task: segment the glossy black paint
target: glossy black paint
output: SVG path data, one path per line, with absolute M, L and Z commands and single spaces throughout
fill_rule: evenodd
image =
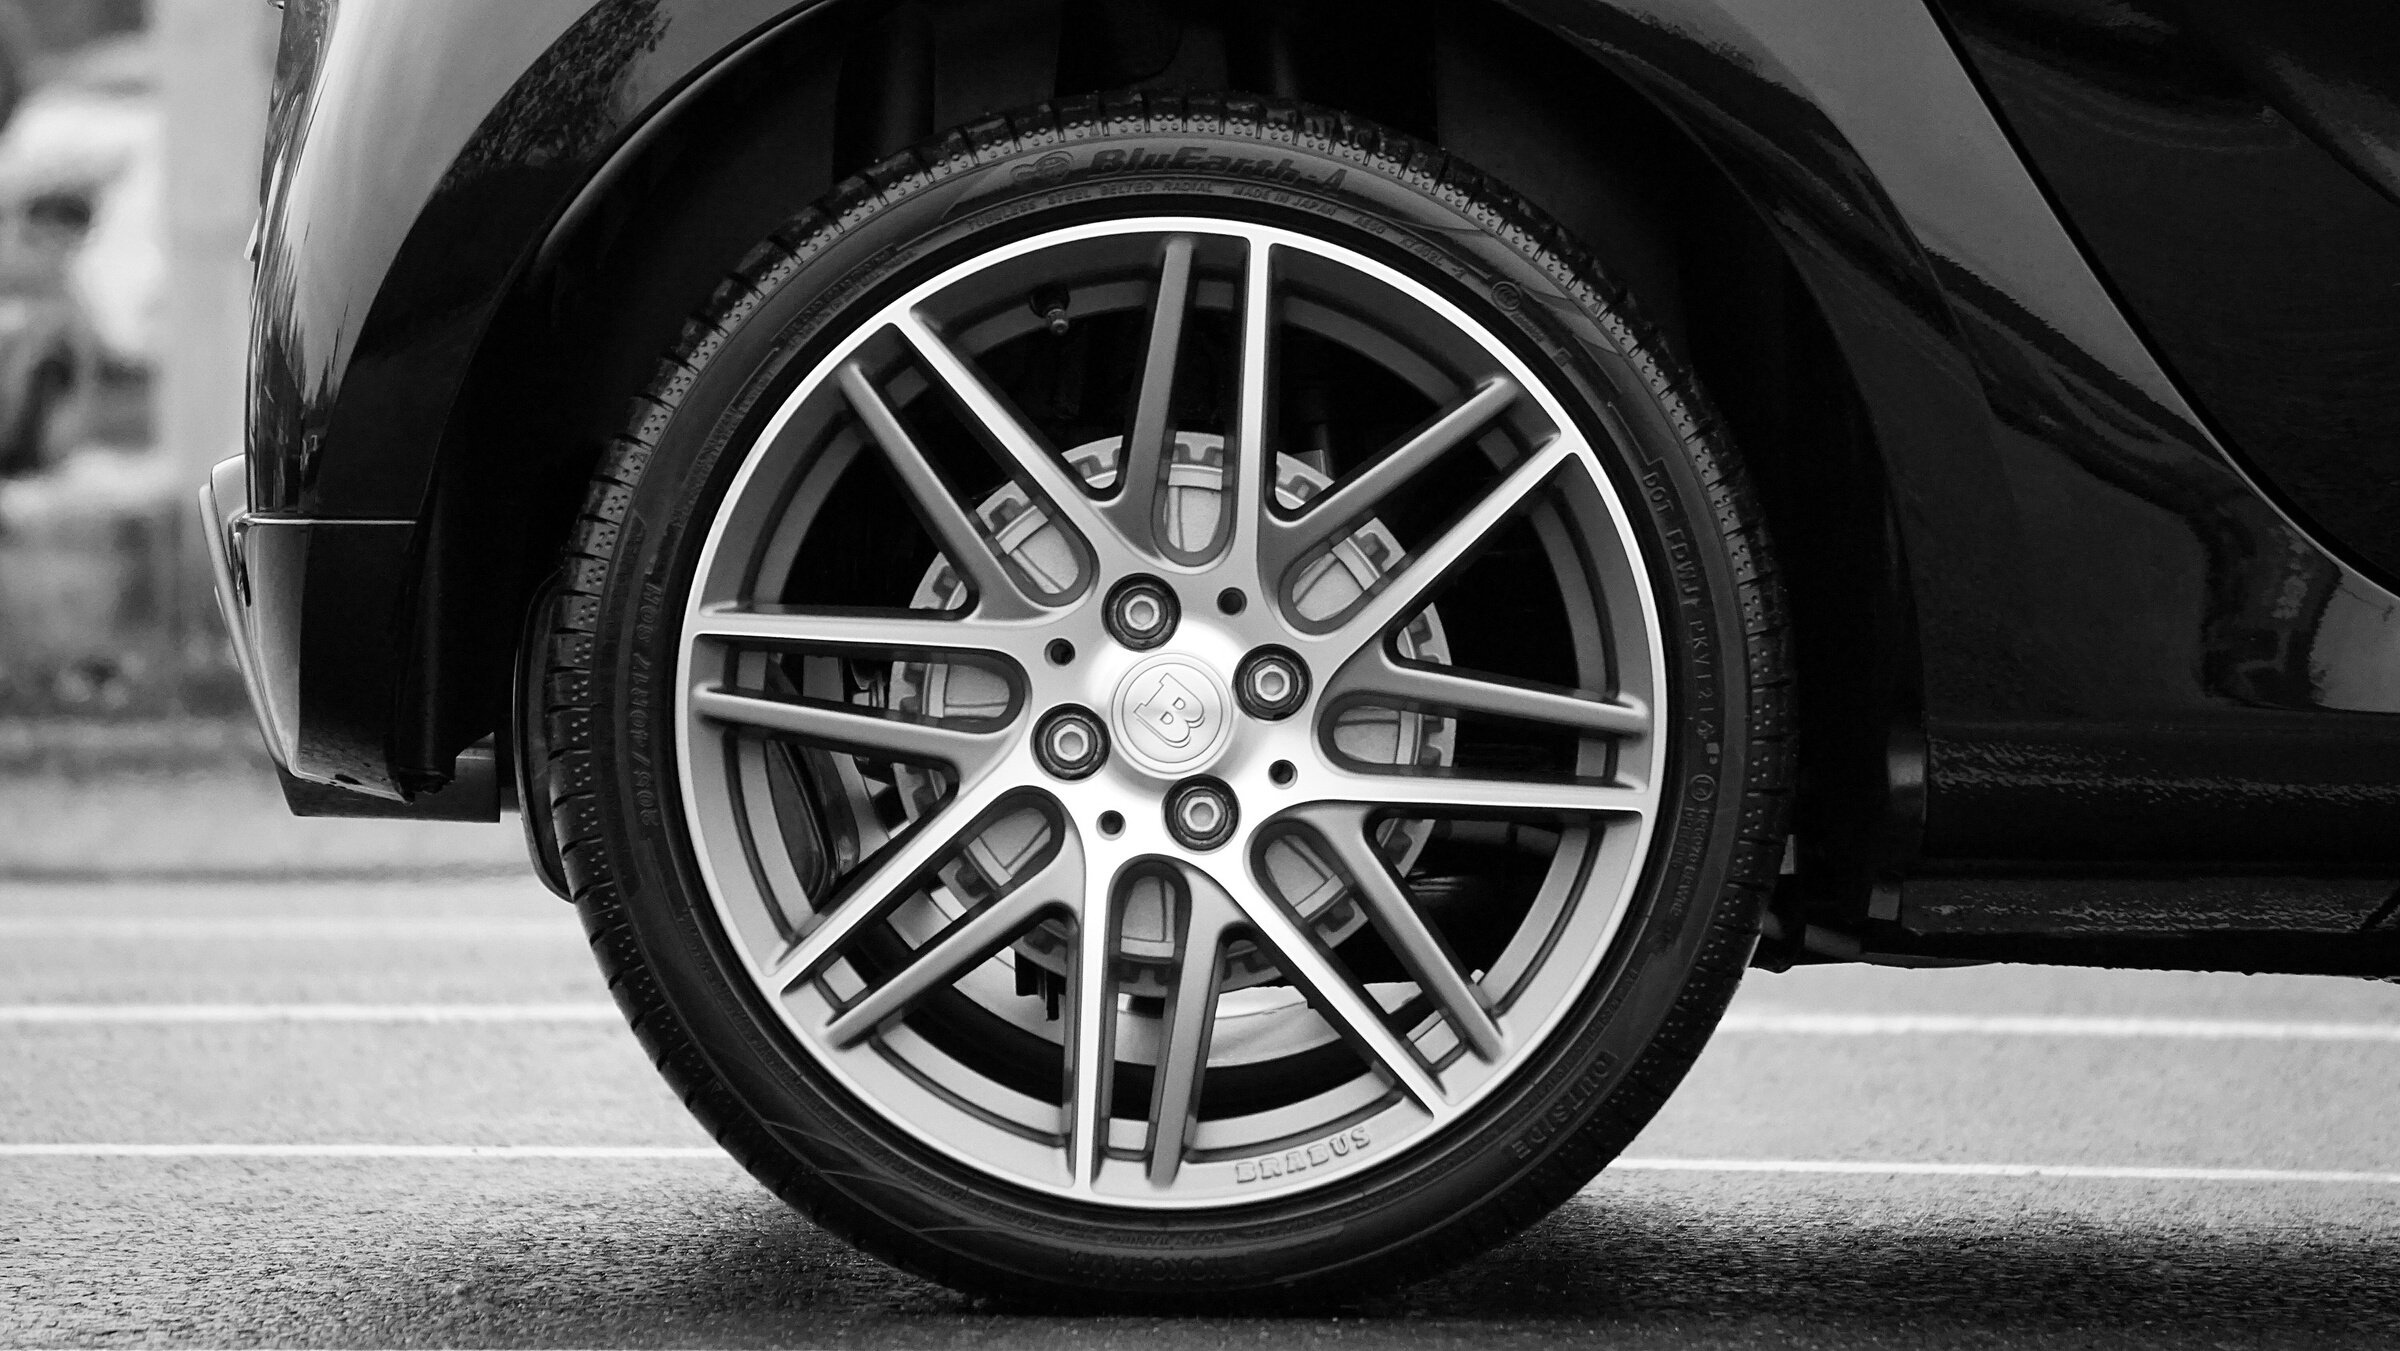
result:
M 2363 21 L 2359 6 L 2310 0 L 2264 6 L 2201 0 L 1944 0 L 1976 67 L 2042 177 L 2144 331 L 2231 446 L 2302 517 L 2387 580 L 2400 572 L 2400 269 L 2400 158 L 2381 139 L 2400 126 L 2400 23 Z
M 677 91 L 763 25 L 798 7 L 786 0 L 514 0 L 506 5 L 426 8 L 397 0 L 350 0 L 325 5 L 321 55 L 289 66 L 317 82 L 277 123 L 258 271 L 251 420 L 255 507 L 315 517 L 418 516 L 452 399 L 508 283 L 612 150 Z
M 514 632 L 533 578 L 486 566 L 441 569 L 434 468 L 468 373 L 514 280 L 610 156 L 729 52 L 796 7 L 784 0 L 711 0 L 668 8 L 658 0 L 524 0 L 503 6 L 432 10 L 390 0 L 318 0 L 289 9 L 267 163 L 253 335 L 250 453 L 254 510 L 309 520 L 402 519 L 415 523 L 402 550 L 409 567 L 349 579 L 335 614 L 307 616 L 312 631 L 362 623 L 379 637 L 326 679 L 349 693 L 318 722 L 331 756 L 379 792 L 417 792 L 436 786 L 457 750 L 505 723 L 505 699 L 458 699 L 458 733 L 437 757 L 402 752 L 400 706 L 427 700 L 427 672 L 455 662 L 457 614 L 470 613 Z M 492 513 L 470 523 L 488 532 L 527 532 L 525 505 L 486 492 L 473 499 Z
M 2180 787 L 2156 765 L 2201 759 L 2211 780 L 2246 782 L 2321 813 L 2341 848 L 2320 862 L 2382 867 L 2399 847 L 2388 828 L 2387 770 L 2334 790 L 2317 781 L 2320 758 L 2357 746 L 2394 749 L 2391 595 L 2298 532 L 2247 484 L 2131 329 L 2042 199 L 1931 17 L 1916 4 L 1809 6 L 1759 2 L 1716 6 L 1554 6 L 1548 10 L 1679 112 L 1775 220 L 1826 311 L 1870 407 L 1901 526 L 1920 650 L 1927 781 L 1922 857 L 2142 863 L 2276 846 L 2234 809 L 2171 809 Z M 2109 834 L 2075 829 L 2097 809 L 2123 827 Z M 2039 762 L 1990 750 L 2030 744 L 2057 751 Z M 2118 813 L 2128 793 L 2161 809 Z
M 1602 83 L 1624 81 L 1697 143 L 1790 259 L 1857 387 L 1869 426 L 1891 544 L 1890 619 L 1863 632 L 1856 679 L 1876 685 L 1868 778 L 1878 828 L 1806 867 L 1833 881 L 1823 905 L 1866 904 L 1887 925 L 1904 919 L 1896 880 L 1912 872 L 2247 868 L 2278 859 L 2365 877 L 2400 876 L 2400 599 L 2294 523 L 2210 429 L 2117 302 L 2041 189 L 1941 22 L 1920 0 L 1516 0 L 1517 8 Z M 314 58 L 288 64 L 317 78 L 279 112 L 260 275 L 251 454 L 256 508 L 297 518 L 400 517 L 416 520 L 412 573 L 343 582 L 347 602 L 390 624 L 392 646 L 342 669 L 390 694 L 343 704 L 343 746 L 381 748 L 388 782 L 425 782 L 503 706 L 462 653 L 498 620 L 461 621 L 496 588 L 445 540 L 527 528 L 544 503 L 446 500 L 435 488 L 462 465 L 539 451 L 478 432 L 460 392 L 494 363 L 492 323 L 541 256 L 703 86 L 803 7 L 783 0 L 531 0 L 470 10 L 342 0 Z M 2342 65 L 2268 62 L 2319 144 L 2338 147 L 2362 191 L 2389 185 L 2390 105 L 2351 98 Z M 930 72 L 920 97 L 884 84 L 892 141 L 831 149 L 833 168 L 990 105 Z M 1072 36 L 1087 9 L 1018 4 Z M 1071 82 L 1076 59 L 1041 77 Z M 926 22 L 976 5 L 953 0 Z
M 394 674 L 400 667 L 399 639 L 386 615 L 359 598 L 395 594 L 407 585 L 411 569 L 409 542 L 415 526 L 408 520 L 316 520 L 254 516 L 238 539 L 250 592 L 264 619 L 256 625 L 262 670 L 291 682 L 292 745 L 282 749 L 290 772 L 319 783 L 360 788 L 384 799 L 395 796 L 382 739 L 372 734 L 391 704 Z

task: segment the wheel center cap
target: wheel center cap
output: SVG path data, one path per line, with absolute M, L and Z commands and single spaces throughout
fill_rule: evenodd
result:
M 1139 663 L 1119 682 L 1111 713 L 1120 747 L 1139 764 L 1163 775 L 1178 776 L 1191 772 L 1215 755 L 1229 735 L 1232 703 L 1225 685 L 1207 666 L 1189 657 L 1165 652 Z

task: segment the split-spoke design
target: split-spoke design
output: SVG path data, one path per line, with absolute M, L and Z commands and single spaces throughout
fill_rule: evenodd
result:
M 1219 901 L 1237 908 L 1286 975 L 1307 993 L 1311 1005 L 1362 1051 L 1372 1068 L 1404 1090 L 1418 1105 L 1437 1117 L 1446 1116 L 1450 1098 L 1413 1047 L 1389 1026 L 1370 994 L 1349 978 L 1285 907 L 1256 894 L 1248 897 L 1218 887 Z M 1213 880 L 1195 870 L 1190 874 L 1196 890 L 1214 886 Z
M 1520 816 L 1545 817 L 1604 815 L 1644 816 L 1653 800 L 1648 790 L 1605 781 L 1486 777 L 1450 771 L 1401 772 L 1360 772 L 1330 766 L 1319 778 L 1346 801 L 1367 802 L 1410 811 L 1471 817 Z
M 914 894 L 936 868 L 947 862 L 969 841 L 973 827 L 987 823 L 991 807 L 1005 792 L 1005 786 L 990 777 L 974 783 L 863 864 L 856 874 L 819 909 L 816 921 L 772 968 L 768 983 L 780 993 L 801 979 L 819 973 L 853 937 Z
M 1316 634 L 1320 645 L 1344 653 L 1353 653 L 1378 640 L 1429 602 L 1434 591 L 1501 531 L 1573 456 L 1577 443 L 1562 436 L 1512 468 L 1505 477 L 1353 609 Z
M 1216 1012 L 1222 960 L 1227 943 L 1239 929 L 1240 913 L 1196 869 L 1186 869 L 1180 877 L 1184 901 L 1174 980 L 1159 1015 L 1162 1029 L 1147 1123 L 1146 1173 L 1154 1188 L 1172 1187 L 1197 1123 L 1200 1091 Z
M 1056 512 L 1088 557 L 1091 551 L 1108 548 L 1118 540 L 1097 503 L 1070 471 L 1024 422 L 1008 402 L 924 317 L 911 311 L 898 316 L 894 323 L 928 370 L 966 412 L 973 428 L 1001 453 L 1010 472 L 1037 492 L 1047 510 Z M 1103 568 L 1126 561 L 1121 550 L 1113 549 L 1098 561 Z
M 696 608 L 686 621 L 686 640 L 717 645 L 816 651 L 858 656 L 899 657 L 934 654 L 999 663 L 1020 662 L 1042 645 L 1044 629 L 1039 623 L 1024 621 L 981 621 L 933 616 L 923 611 L 893 613 L 854 609 L 802 608 L 768 604 L 742 605 L 715 604 Z
M 1379 932 L 1465 1043 L 1486 1060 L 1498 1060 L 1504 1049 L 1502 1034 L 1483 997 L 1437 930 L 1425 921 L 1382 855 L 1368 837 L 1372 809 L 1359 804 L 1320 804 L 1301 813 L 1299 818 L 1314 828 L 1372 917 Z
M 1520 395 L 1516 385 L 1505 376 L 1496 376 L 1447 409 L 1417 433 L 1387 451 L 1308 506 L 1305 512 L 1293 518 L 1272 517 L 1261 522 L 1261 573 L 1278 578 L 1309 555 L 1336 542 L 1363 523 L 1384 499 L 1407 485 L 1421 473 L 1486 429 Z
M 1026 614 L 1042 598 L 1028 594 L 977 520 L 959 501 L 855 359 L 840 367 L 840 383 L 848 402 L 905 487 L 921 517 L 952 564 L 970 582 L 976 601 L 976 612 L 990 619 Z
M 1130 431 L 1123 456 L 1119 490 L 1109 510 L 1117 529 L 1126 538 L 1156 540 L 1160 534 L 1160 491 L 1164 487 L 1170 438 L 1175 430 L 1171 422 L 1171 400 L 1191 304 L 1196 241 L 1186 234 L 1166 239 Z
M 1657 804 L 1661 670 L 1654 602 L 1595 452 L 1532 368 L 1430 290 L 1342 249 L 1270 227 L 1181 219 L 1082 226 L 961 267 L 894 301 L 802 382 L 731 488 L 716 524 L 685 616 L 680 742 L 686 815 L 720 910 L 787 1033 L 863 1100 L 929 1144 L 1014 1183 L 1119 1207 L 1229 1205 L 1366 1168 L 1451 1128 L 1536 1048 L 1598 961 L 1635 882 Z M 1453 660 L 1439 615 L 1484 603 L 1462 591 L 1493 544 L 1522 521 L 1538 523 L 1545 581 L 1543 595 L 1592 598 L 1557 626 L 1597 628 L 1544 678 Z M 1385 336 L 1358 350 L 1416 382 L 1415 430 L 1306 462 L 1278 443 L 1288 343 L 1353 341 L 1362 324 Z M 801 566 L 797 539 L 843 506 L 805 446 L 842 446 L 899 491 L 887 522 L 936 554 L 911 601 L 873 577 L 833 594 Z M 1034 313 L 1117 326 L 1124 434 L 1075 448 L 1053 444 L 1059 399 L 1002 386 L 994 343 L 1056 341 Z M 1425 882 L 1430 842 L 1451 833 L 1541 852 L 1479 892 Z M 985 269 L 1051 259 L 1061 292 L 1077 287 L 1079 248 L 1113 244 L 1071 306 L 993 300 Z M 918 399 L 942 403 L 990 462 L 969 470 Z M 1128 587 L 1161 599 L 1137 635 L 1107 599 Z M 1216 397 L 1215 427 L 1177 422 Z M 1470 737 L 1497 736 L 1480 760 L 1458 752 Z M 1139 287 L 1124 282 L 1126 258 L 1149 260 Z M 1461 893 L 1496 913 L 1459 916 Z M 1234 684 L 1266 668 L 1274 688 Z
M 1250 242 L 1241 276 L 1238 352 L 1235 371 L 1236 409 L 1229 470 L 1231 490 L 1227 497 L 1225 541 L 1222 547 L 1223 574 L 1229 579 L 1269 581 L 1257 568 L 1258 547 L 1265 517 L 1270 472 L 1266 461 L 1276 328 L 1275 285 L 1276 257 L 1274 245 L 1264 240 Z
M 751 727 L 805 740 L 828 749 L 883 759 L 952 766 L 980 772 L 1007 750 L 1006 740 L 991 731 L 970 731 L 932 721 L 863 711 L 850 706 L 805 699 L 760 696 L 711 687 L 692 692 L 694 712 L 722 722 Z
M 1086 877 L 1082 895 L 1071 984 L 1071 1008 L 1064 1036 L 1069 1055 L 1068 1118 L 1072 1176 L 1078 1190 L 1088 1190 L 1097 1176 L 1106 1141 L 1113 1088 L 1114 1040 L 1117 1007 L 1113 978 L 1113 887 L 1109 879 Z
M 1397 662 L 1382 644 L 1370 644 L 1359 651 L 1328 686 L 1332 695 L 1391 705 L 1411 706 L 1547 725 L 1598 735 L 1638 738 L 1650 729 L 1650 713 L 1638 702 L 1621 696 L 1609 697 L 1498 676 L 1476 675 L 1421 664 Z
M 1071 917 L 1080 909 L 1083 866 L 1079 847 L 1072 836 L 1063 837 L 1048 864 L 1012 880 L 1007 891 L 956 920 L 907 960 L 907 965 L 846 1007 L 826 1028 L 826 1036 L 838 1047 L 849 1048 L 918 1001 L 951 983 L 969 967 L 987 959 L 1041 919 L 1054 914 Z

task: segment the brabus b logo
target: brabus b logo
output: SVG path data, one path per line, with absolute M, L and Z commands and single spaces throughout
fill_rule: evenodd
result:
M 1233 731 L 1228 695 L 1209 669 L 1190 658 L 1162 653 L 1144 661 L 1122 677 L 1111 704 L 1111 717 L 1126 755 L 1154 773 L 1182 776 L 1209 757 Z
M 1160 671 L 1154 676 L 1154 684 L 1145 698 L 1132 709 L 1132 716 L 1165 745 L 1178 750 L 1188 747 L 1207 721 L 1207 711 L 1202 697 L 1170 672 Z

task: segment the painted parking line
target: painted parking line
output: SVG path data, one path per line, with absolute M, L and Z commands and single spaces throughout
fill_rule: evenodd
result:
M 1920 1014 L 1866 1014 L 1734 1009 L 1723 1018 L 1718 1030 L 1729 1033 L 1828 1036 L 1957 1036 L 2373 1042 L 2400 1043 L 2400 1024 L 2359 1022 L 2251 1020 L 2135 1017 L 1997 1016 Z
M 1609 1172 L 1929 1177 L 2244 1184 L 2283 1184 L 2400 1187 L 2400 1172 L 1992 1162 L 1863 1161 L 1859 1160 L 1623 1157 L 1609 1165 Z M 75 1159 L 79 1158 L 307 1160 L 677 1162 L 732 1163 L 722 1150 L 709 1146 L 387 1144 L 375 1143 L 156 1143 L 58 1142 L 54 1143 L 0 1143 L 0 1159 Z M 1587 1192 L 1606 1185 L 1607 1173 L 1586 1188 Z
M 553 921 L 463 917 L 446 919 L 306 916 L 194 917 L 122 917 L 0 916 L 0 939 L 29 940 L 152 941 L 370 940 L 375 941 L 440 942 L 584 939 L 573 914 L 563 913 Z
M 210 1003 L 38 1004 L 0 1005 L 0 1025 L 325 1023 L 452 1024 L 621 1023 L 623 1016 L 614 1004 L 603 1002 L 569 1003 Z

